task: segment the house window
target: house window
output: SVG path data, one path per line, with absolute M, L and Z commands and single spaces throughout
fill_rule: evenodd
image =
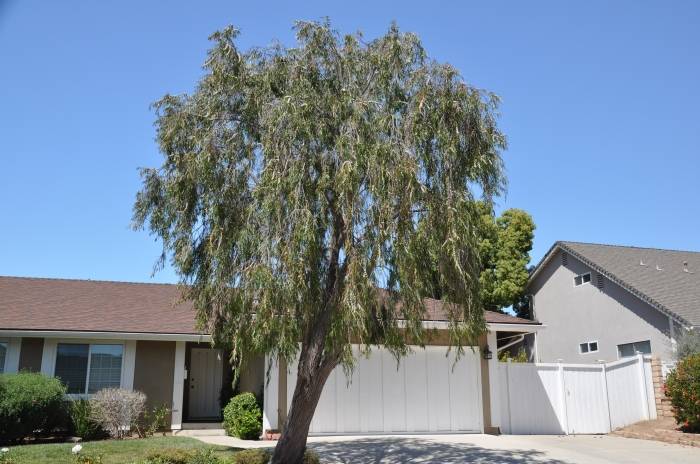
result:
M 80 344 L 58 343 L 55 370 L 54 374 L 66 385 L 68 394 L 91 394 L 108 387 L 119 387 L 121 383 L 121 376 L 123 352 L 123 345 L 105 344 Z
M 598 342 L 596 341 L 592 341 L 590 342 L 585 342 L 580 344 L 579 347 L 580 354 L 593 353 L 598 351 Z
M 0 342 L 0 373 L 4 372 L 5 363 L 7 350 L 7 343 L 3 342 Z
M 586 273 L 584 274 L 578 275 L 574 277 L 574 284 L 575 286 L 579 286 L 590 282 L 591 280 L 591 275 L 590 273 Z
M 638 353 L 647 354 L 651 354 L 651 347 L 649 339 L 644 341 L 636 342 L 618 345 L 618 352 L 619 358 L 631 357 L 637 355 Z

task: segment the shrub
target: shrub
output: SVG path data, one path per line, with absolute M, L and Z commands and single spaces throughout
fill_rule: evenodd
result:
M 234 397 L 229 403 L 224 410 L 224 424 L 227 434 L 235 436 L 244 439 L 258 439 L 262 432 L 262 413 L 258 405 L 254 394 L 250 393 L 244 393 Z
M 66 416 L 66 406 L 64 400 L 65 388 L 58 379 L 48 377 L 34 373 L 20 373 L 18 374 L 6 374 L 0 375 L 0 442 L 17 442 L 36 433 L 43 434 L 51 432 Z
M 137 428 L 137 422 L 143 412 L 146 399 L 146 395 L 141 392 L 128 390 L 117 388 L 107 388 L 97 392 L 90 401 L 93 412 L 94 419 L 114 438 L 120 439 L 130 434 L 129 428 Z
M 234 464 L 267 464 L 271 458 L 271 452 L 270 450 L 258 448 L 259 449 L 247 449 L 234 454 L 232 462 Z M 303 464 L 320 464 L 320 459 L 317 453 L 307 449 L 304 454 L 303 460 Z
M 233 457 L 233 464 L 267 464 L 272 456 L 269 451 L 265 449 L 247 449 L 236 453 Z
M 315 452 L 307 449 L 305 452 L 303 460 L 303 464 L 320 464 L 320 460 L 319 455 Z
M 222 460 L 217 457 L 211 449 L 201 450 L 196 451 L 193 457 L 188 462 L 188 464 L 222 464 Z
M 147 456 L 144 464 L 221 464 L 222 462 L 210 449 L 204 450 L 198 450 L 194 452 L 182 449 L 165 449 L 150 452 Z
M 185 449 L 180 449 L 174 448 L 172 449 L 164 449 L 151 451 L 147 454 L 145 464 L 188 464 L 193 457 L 193 453 Z
M 75 464 L 103 464 L 102 454 L 84 453 L 75 453 L 73 460 Z
M 81 399 L 71 402 L 69 410 L 74 434 L 84 440 L 91 440 L 103 438 L 107 435 L 105 431 L 100 424 L 95 420 L 92 406 L 89 401 Z
M 0 464 L 15 464 L 16 461 L 10 456 L 10 450 L 7 448 L 4 448 L 0 449 Z
M 136 426 L 136 430 L 140 438 L 143 438 L 155 435 L 158 431 L 162 431 L 164 437 L 166 435 L 165 431 L 167 427 L 167 417 L 171 410 L 164 403 L 163 405 L 154 407 L 150 410 L 145 410 L 143 414 L 137 422 Z
M 682 430 L 689 432 L 700 432 L 700 353 L 686 357 L 678 362 L 675 369 L 668 374 L 665 387 L 667 396 L 670 397 L 674 410 L 675 421 L 681 426 Z

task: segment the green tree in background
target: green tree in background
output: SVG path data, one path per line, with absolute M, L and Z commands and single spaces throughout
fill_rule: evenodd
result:
M 478 236 L 478 248 L 482 267 L 479 278 L 480 299 L 485 310 L 500 311 L 504 308 L 512 306 L 518 316 L 528 318 L 529 304 L 524 292 L 529 276 L 528 263 L 530 259 L 529 254 L 532 248 L 535 225 L 530 215 L 521 209 L 508 209 L 497 218 L 491 204 L 483 201 L 475 201 L 474 206 L 478 219 L 476 232 Z M 443 293 L 436 271 L 433 285 L 428 296 L 442 300 Z
M 499 217 L 495 217 L 492 209 L 481 203 L 483 209 L 481 230 L 482 236 L 479 248 L 483 265 L 483 269 L 480 275 L 481 299 L 486 310 L 498 311 L 503 308 L 513 306 L 520 315 L 524 315 L 522 300 L 529 276 L 528 264 L 530 260 L 529 254 L 532 248 L 535 226 L 531 216 L 525 211 L 518 209 L 507 209 Z
M 292 49 L 279 45 L 242 51 L 236 46 L 237 31 L 230 27 L 214 34 L 202 78 L 192 95 L 166 95 L 155 105 L 157 138 L 164 161 L 160 168 L 143 170 L 143 187 L 137 196 L 134 212 L 135 227 L 147 229 L 164 243 L 161 262 L 170 258 L 183 283 L 184 297 L 193 301 L 201 325 L 232 347 L 233 359 L 244 361 L 262 353 L 291 363 L 298 358 L 298 376 L 289 412 L 271 462 L 293 464 L 302 462 L 309 426 L 327 377 L 335 367 L 353 368 L 352 341 L 367 355 L 372 345 L 382 344 L 398 358 L 408 353 L 407 343 L 423 343 L 428 335 L 420 322 L 426 311 L 423 299 L 437 279 L 448 314 L 450 342 L 460 353 L 486 329 L 478 289 L 482 267 L 479 257 L 480 198 L 487 203 L 505 187 L 500 154 L 507 142 L 497 126 L 497 96 L 469 86 L 454 67 L 429 59 L 418 37 L 392 26 L 385 35 L 369 42 L 359 34 L 340 36 L 328 23 L 300 22 L 295 25 L 297 43 Z

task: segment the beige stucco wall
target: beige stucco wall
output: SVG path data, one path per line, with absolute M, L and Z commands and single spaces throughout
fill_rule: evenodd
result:
M 22 338 L 20 355 L 19 360 L 19 371 L 40 372 L 42 359 L 44 340 L 43 338 Z
M 136 347 L 134 382 L 134 389 L 145 393 L 147 397 L 147 404 L 149 408 L 165 404 L 172 409 L 174 364 L 175 356 L 175 342 L 169 341 L 146 341 L 138 340 Z M 170 424 L 170 414 L 166 421 Z
M 265 372 L 264 371 L 264 359 L 261 355 L 248 362 L 247 366 L 241 373 L 239 380 L 239 385 L 238 389 L 241 393 L 246 392 L 250 392 L 256 395 L 262 394 L 264 383 Z

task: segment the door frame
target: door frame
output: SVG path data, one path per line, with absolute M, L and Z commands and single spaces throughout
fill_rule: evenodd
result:
M 220 421 L 224 418 L 221 416 L 210 418 L 190 418 L 189 404 L 191 368 L 191 352 L 193 348 L 206 349 L 220 349 L 223 357 L 222 367 L 223 371 L 222 376 L 222 391 L 225 390 L 226 383 L 230 384 L 233 378 L 233 370 L 228 367 L 228 351 L 215 347 L 210 343 L 187 342 L 185 349 L 185 367 L 187 374 L 184 380 L 183 397 L 183 422 L 204 423 L 215 421 Z

